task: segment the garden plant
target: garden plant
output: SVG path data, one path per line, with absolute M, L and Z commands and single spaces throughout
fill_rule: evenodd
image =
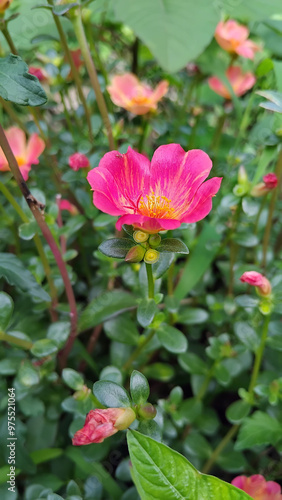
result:
M 281 186 L 282 179 L 282 0 L 17 0 L 0 0 L 0 451 L 0 500 L 282 500 L 282 263 Z

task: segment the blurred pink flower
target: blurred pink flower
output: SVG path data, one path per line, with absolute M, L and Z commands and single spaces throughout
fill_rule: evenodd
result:
M 254 475 L 249 477 L 243 476 L 239 476 L 233 479 L 231 484 L 242 490 L 251 496 L 255 500 L 282 500 L 281 488 L 279 484 L 275 482 L 271 481 L 266 481 L 262 475 Z
M 124 73 L 126 74 L 114 76 L 111 82 L 111 85 L 107 87 L 107 89 L 113 102 L 117 105 L 137 115 L 143 115 L 151 111 L 156 110 L 158 101 L 167 93 L 169 83 L 164 80 L 160 82 L 154 90 L 146 84 L 139 81 L 135 75 L 130 73 Z
M 75 171 L 77 171 L 82 168 L 89 168 L 90 164 L 88 159 L 84 154 L 77 152 L 70 156 L 68 162 L 69 166 Z
M 59 202 L 59 206 L 60 210 L 65 210 L 69 212 L 73 215 L 76 215 L 78 212 L 78 210 L 76 206 L 71 203 L 67 200 L 65 199 L 61 199 Z
M 48 78 L 46 74 L 42 69 L 42 68 L 34 66 L 29 66 L 29 74 L 33 75 L 37 77 L 39 81 L 44 81 L 48 80 Z
M 226 72 L 226 76 L 236 96 L 241 96 L 253 87 L 256 81 L 255 76 L 250 72 L 244 73 L 239 66 L 230 66 Z M 219 78 L 214 76 L 209 78 L 208 81 L 210 88 L 218 94 L 227 99 L 231 99 L 231 94 L 229 90 L 225 85 Z
M 85 421 L 84 427 L 76 432 L 73 438 L 73 445 L 77 446 L 80 445 L 85 445 L 93 443 L 99 443 L 103 442 L 105 438 L 109 437 L 114 434 L 129 427 L 136 417 L 135 412 L 130 408 L 110 408 L 106 409 L 99 409 L 91 410 L 88 414 Z
M 267 194 L 271 191 L 276 188 L 278 184 L 278 180 L 276 174 L 274 173 L 269 173 L 263 177 L 263 182 L 259 183 L 253 187 L 250 194 L 255 197 L 259 197 Z
M 11 127 L 5 131 L 6 136 L 13 153 L 18 163 L 21 172 L 25 181 L 28 179 L 29 172 L 31 169 L 31 165 L 40 163 L 39 162 L 38 158 L 45 149 L 45 144 L 43 140 L 35 133 L 31 135 L 28 141 L 26 141 L 26 137 L 24 132 L 20 128 L 16 127 Z M 10 169 L 8 163 L 4 154 L 0 147 L 0 171 L 9 171 Z
M 250 272 L 245 272 L 240 278 L 241 282 L 250 284 L 251 285 L 256 287 L 260 295 L 266 296 L 270 295 L 271 291 L 271 285 L 267 278 L 262 275 L 261 273 L 254 271 L 248 271 Z
M 263 181 L 264 181 L 266 187 L 271 190 L 277 187 L 278 181 L 277 177 L 275 173 L 269 173 L 263 177 Z
M 248 28 L 240 24 L 233 20 L 229 20 L 225 22 L 220 21 L 217 27 L 215 33 L 215 38 L 219 45 L 225 50 L 231 53 L 235 53 L 245 58 L 254 59 L 255 52 L 260 51 L 261 47 L 252 41 L 248 40 L 249 32 Z
M 208 155 L 202 150 L 192 150 L 185 152 L 180 145 L 176 144 L 162 145 L 155 152 L 151 162 L 143 155 L 136 152 L 130 147 L 125 155 L 114 151 L 105 154 L 98 167 L 90 171 L 87 178 L 94 192 L 93 202 L 101 211 L 116 216 L 122 216 L 117 222 L 116 226 L 119 231 L 124 223 L 151 233 L 156 233 L 162 230 L 174 229 L 180 226 L 182 222 L 193 223 L 205 218 L 212 209 L 212 199 L 219 190 L 222 178 L 215 177 L 203 183 L 208 176 L 212 167 L 212 162 Z
M 13 0 L 0 0 L 0 13 L 2 13 L 9 7 Z

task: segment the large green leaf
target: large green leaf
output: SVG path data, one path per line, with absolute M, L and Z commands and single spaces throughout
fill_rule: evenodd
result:
M 256 445 L 269 444 L 275 445 L 281 437 L 282 433 L 282 425 L 277 420 L 266 413 L 260 411 L 256 411 L 251 417 L 245 418 L 239 433 L 238 438 L 236 442 L 235 449 L 240 450 L 251 448 Z
M 3 99 L 20 105 L 39 106 L 45 104 L 47 101 L 47 97 L 37 78 L 34 76 L 28 73 L 28 65 L 19 57 L 11 54 L 5 58 L 0 58 L 0 95 Z
M 148 47 L 156 58 L 162 67 L 168 71 L 173 72 L 177 71 L 182 68 L 190 61 L 196 58 L 205 48 L 210 42 L 213 36 L 216 25 L 220 18 L 220 12 L 216 9 L 215 2 L 208 0 L 199 0 L 196 2 L 192 0 L 130 0 L 117 0 L 113 4 L 114 9 L 117 19 L 128 25 L 136 34 Z
M 199 473 L 187 459 L 175 451 L 165 445 L 135 431 L 129 431 L 127 436 L 130 456 L 133 468 L 133 477 L 139 494 L 142 500 L 150 500 L 160 498 L 163 500 L 205 500 L 209 499 L 226 500 L 250 500 L 249 495 L 231 485 L 224 482 L 215 477 L 206 475 Z
M 282 7 L 281 0 L 268 0 L 267 2 L 264 0 L 245 0 L 229 2 L 224 2 L 220 0 L 220 4 L 229 15 L 248 21 L 253 20 L 251 21 L 265 20 L 269 18 L 275 14 L 282 14 Z
M 7 294 L 4 292 L 0 292 L 0 331 L 5 331 L 6 329 L 9 324 L 13 311 L 14 306 L 12 298 Z
M 50 302 L 51 299 L 47 292 L 37 283 L 33 275 L 24 267 L 22 263 L 15 255 L 11 254 L 4 253 L 0 253 L 0 278 L 3 276 L 10 285 L 14 285 L 19 288 L 23 291 L 28 293 L 32 298 L 36 299 L 36 301 L 43 301 Z

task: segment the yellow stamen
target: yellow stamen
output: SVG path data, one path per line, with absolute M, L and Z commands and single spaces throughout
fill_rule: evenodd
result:
M 173 218 L 174 208 L 170 207 L 171 199 L 169 199 L 165 196 L 157 196 L 152 190 L 151 193 L 144 198 L 143 195 L 140 199 L 138 208 L 141 214 L 153 218 Z

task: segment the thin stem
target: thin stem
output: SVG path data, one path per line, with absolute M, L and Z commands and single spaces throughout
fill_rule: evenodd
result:
M 263 250 L 262 267 L 265 268 L 266 266 L 267 254 L 272 226 L 273 220 L 273 216 L 278 195 L 281 183 L 282 173 L 282 151 L 281 149 L 278 159 L 275 171 L 276 175 L 278 179 L 278 183 L 277 188 L 273 191 L 269 207 L 269 212 L 263 239 Z
M 149 136 L 151 130 L 151 126 L 150 122 L 148 118 L 143 118 L 142 122 L 143 128 L 142 126 L 143 131 L 141 135 L 140 134 L 140 138 L 138 146 L 138 152 L 141 153 L 143 152 L 145 142 Z
M 173 261 L 168 270 L 167 279 L 167 292 L 169 296 L 173 296 L 174 288 L 174 279 L 175 261 L 174 263 Z
M 6 342 L 10 344 L 13 344 L 24 349 L 31 349 L 33 345 L 33 343 L 26 340 L 21 339 L 11 335 L 7 334 L 3 332 L 0 332 L 0 340 Z
M 18 54 L 17 50 L 15 46 L 8 30 L 7 26 L 6 24 L 4 28 L 2 28 L 2 32 L 7 42 L 12 53 L 12 54 L 17 55 L 19 55 Z
M 238 431 L 240 426 L 238 424 L 231 426 L 231 428 L 213 452 L 211 456 L 208 460 L 203 467 L 202 472 L 202 473 L 207 474 L 210 470 L 217 459 L 218 457 L 230 441 L 236 434 Z
M 14 110 L 10 103 L 6 101 L 0 97 L 0 103 L 8 115 L 9 115 L 13 122 L 17 123 L 22 130 L 27 134 L 28 134 L 28 131 L 24 124 L 18 116 L 16 112 Z
M 86 30 L 87 38 L 89 42 L 90 48 L 94 58 L 94 62 L 97 61 L 98 67 L 100 71 L 104 78 L 106 84 L 108 84 L 109 79 L 108 78 L 107 72 L 99 55 L 99 53 L 96 48 L 95 45 L 93 38 L 93 34 L 94 30 L 89 22 L 86 26 Z
M 139 356 L 143 350 L 153 338 L 156 332 L 156 330 L 151 330 L 151 331 L 147 337 L 145 339 L 143 343 L 139 345 L 136 349 L 131 355 L 125 364 L 123 365 L 122 370 L 125 371 L 129 371 L 133 363 Z
M 92 85 L 96 96 L 97 104 L 103 120 L 105 126 L 109 144 L 110 151 L 115 149 L 115 144 L 112 132 L 112 129 L 105 100 L 102 92 L 100 86 L 96 70 L 91 54 L 88 43 L 86 37 L 82 20 L 81 15 L 81 8 L 76 8 L 77 14 L 72 20 L 75 33 L 80 46 L 81 50 L 89 76 Z
M 154 297 L 154 281 L 152 269 L 152 265 L 146 263 L 146 267 L 148 283 L 148 297 L 149 299 L 153 299 Z
M 213 152 L 215 156 L 219 148 L 222 136 L 222 134 L 226 117 L 226 113 L 222 113 L 218 118 L 217 124 L 213 138 L 211 146 L 211 149 Z
M 88 127 L 90 140 L 93 140 L 93 132 L 91 122 L 91 118 L 83 91 L 80 76 L 75 65 L 74 61 L 68 46 L 67 39 L 60 21 L 59 17 L 52 13 L 54 21 L 59 35 L 64 52 L 71 69 L 71 73 L 75 82 L 78 94 L 81 102 L 83 106 Z M 53 5 L 53 0 L 48 0 L 49 5 Z
M 137 36 L 135 40 L 133 43 L 131 51 L 132 51 L 132 60 L 131 71 L 136 75 L 138 75 L 138 62 L 139 48 L 140 42 Z
M 8 142 L 4 130 L 0 124 L 0 145 L 7 160 L 11 171 L 23 195 L 41 230 L 44 237 L 49 245 L 59 268 L 64 284 L 70 308 L 71 331 L 66 345 L 61 355 L 61 365 L 64 367 L 77 334 L 77 310 L 75 298 L 70 280 L 65 263 L 63 259 L 59 248 L 45 220 L 44 213 L 44 206 L 36 200 L 29 190 L 27 185 L 22 176 L 17 162 Z
M 257 351 L 256 352 L 255 356 L 255 360 L 251 377 L 251 379 L 248 391 L 250 395 L 253 395 L 254 389 L 254 388 L 256 384 L 260 369 L 262 361 L 264 351 L 267 338 L 270 319 L 270 315 L 267 315 L 264 320 L 264 322 L 262 332 L 261 341 Z
M 201 401 L 205 395 L 210 383 L 211 379 L 212 379 L 216 363 L 214 363 L 211 367 L 207 373 L 203 382 L 200 388 L 196 397 L 196 400 Z

